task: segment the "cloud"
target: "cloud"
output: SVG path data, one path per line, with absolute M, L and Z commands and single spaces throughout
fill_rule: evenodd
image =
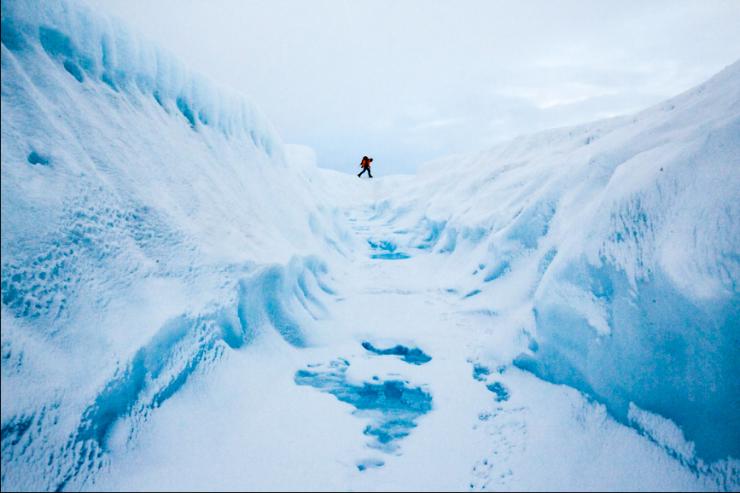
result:
M 735 25 L 740 15 L 740 2 L 672 0 L 607 2 L 543 1 L 514 2 L 415 0 L 400 2 L 389 0 L 316 0 L 309 2 L 282 0 L 157 0 L 89 0 L 121 17 L 202 72 L 253 97 L 287 141 L 316 148 L 320 165 L 353 171 L 357 155 L 374 154 L 385 171 L 412 171 L 421 162 L 444 154 L 471 151 L 517 135 L 546 128 L 582 122 L 647 106 L 694 86 L 740 57 L 740 32 Z
M 454 117 L 450 118 L 439 118 L 432 120 L 426 121 L 418 124 L 412 127 L 411 130 L 416 131 L 421 131 L 431 129 L 436 129 L 448 127 L 461 125 L 466 122 L 466 118 L 460 117 Z

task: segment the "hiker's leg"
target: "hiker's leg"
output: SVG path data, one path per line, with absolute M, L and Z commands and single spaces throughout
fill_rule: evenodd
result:
M 363 175 L 367 169 L 365 168 L 363 168 L 361 172 L 358 175 L 358 177 L 361 177 L 362 173 Z
M 371 177 L 372 179 L 372 175 L 370 171 L 370 168 L 367 168 L 368 174 L 370 179 Z

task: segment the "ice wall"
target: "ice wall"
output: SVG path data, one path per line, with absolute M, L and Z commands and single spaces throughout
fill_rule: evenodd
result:
M 564 241 L 563 255 L 555 260 L 536 291 L 534 309 L 539 349 L 534 355 L 534 370 L 549 379 L 582 388 L 607 403 L 614 414 L 626 421 L 630 403 L 669 418 L 679 424 L 688 438 L 696 443 L 697 454 L 708 461 L 740 456 L 740 417 L 736 411 L 740 402 L 740 365 L 735 355 L 740 343 L 740 298 L 737 291 L 740 272 L 740 66 L 738 62 L 701 87 L 634 118 L 639 131 L 620 130 L 630 135 L 617 150 L 607 149 L 591 157 L 593 164 L 617 163 L 599 198 L 585 214 L 585 226 L 571 228 L 572 236 Z M 586 300 L 586 311 L 575 306 L 573 299 Z
M 213 84 L 117 24 L 74 1 L 42 2 L 11 0 L 2 3 L 2 197 L 2 489 L 81 489 L 108 463 L 111 447 L 125 447 L 152 412 L 208 367 L 259 337 L 273 337 L 286 346 L 311 344 L 311 335 L 304 330 L 323 315 L 322 297 L 329 295 L 322 260 L 312 255 L 339 248 L 337 223 L 322 200 L 312 163 L 291 158 L 266 120 L 244 97 Z
M 630 404 L 673 420 L 696 446 L 696 455 L 709 462 L 740 455 L 739 381 L 740 319 L 738 289 L 740 259 L 740 61 L 703 84 L 658 106 L 634 115 L 523 137 L 476 155 L 450 157 L 429 164 L 412 184 L 376 207 L 377 213 L 392 223 L 398 233 L 392 240 L 405 252 L 428 251 L 439 257 L 440 280 L 468 304 L 493 314 L 491 325 L 499 332 L 508 326 L 521 332 L 525 349 L 515 363 L 553 382 L 569 384 L 606 403 L 615 416 L 627 423 Z M 494 348 L 500 356 L 515 357 L 517 351 Z
M 63 67 L 68 74 L 81 84 L 89 79 L 106 84 L 113 91 L 137 92 L 153 98 L 168 111 L 177 110 L 193 128 L 207 126 L 215 128 L 227 135 L 252 139 L 256 145 L 268 153 L 279 151 L 280 143 L 270 125 L 257 109 L 240 95 L 223 87 L 217 87 L 205 77 L 191 72 L 175 58 L 132 33 L 125 27 L 103 16 L 96 15 L 92 10 L 79 2 L 63 0 L 58 2 L 37 2 L 21 0 L 12 0 L 3 4 L 2 27 L 2 45 L 17 56 L 27 56 L 40 48 L 51 58 Z

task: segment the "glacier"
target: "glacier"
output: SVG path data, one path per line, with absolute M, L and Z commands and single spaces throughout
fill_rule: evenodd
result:
M 409 245 L 449 256 L 462 247 L 468 264 L 480 264 L 480 282 L 468 286 L 468 296 L 487 291 L 499 297 L 507 285 L 524 281 L 513 273 L 529 270 L 531 278 L 521 286 L 521 302 L 531 305 L 532 321 L 522 327 L 534 346 L 515 358 L 516 364 L 554 382 L 569 384 L 606 403 L 613 413 L 626 422 L 630 402 L 672 419 L 680 425 L 702 456 L 711 460 L 740 455 L 740 418 L 736 411 L 740 394 L 737 358 L 740 316 L 737 290 L 740 201 L 740 64 L 735 64 L 704 84 L 680 96 L 635 115 L 526 137 L 454 163 L 441 162 L 427 180 L 419 179 L 412 193 L 395 199 L 398 207 L 412 211 L 404 221 L 409 231 L 429 231 L 427 239 L 408 238 Z
M 253 102 L 191 70 L 120 23 L 74 0 L 43 3 L 9 0 L 2 5 L 1 207 L 2 289 L 2 490 L 288 489 L 456 490 L 525 489 L 735 490 L 740 486 L 739 345 L 740 208 L 740 61 L 688 92 L 636 114 L 524 136 L 480 152 L 446 157 L 424 165 L 423 174 L 362 179 L 319 168 L 310 148 L 287 144 Z

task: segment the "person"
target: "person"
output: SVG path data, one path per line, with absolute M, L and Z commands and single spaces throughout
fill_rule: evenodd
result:
M 364 156 L 360 165 L 362 169 L 362 170 L 358 175 L 358 177 L 362 177 L 360 176 L 367 171 L 368 173 L 369 178 L 372 178 L 371 170 L 370 169 L 373 159 L 366 156 Z

